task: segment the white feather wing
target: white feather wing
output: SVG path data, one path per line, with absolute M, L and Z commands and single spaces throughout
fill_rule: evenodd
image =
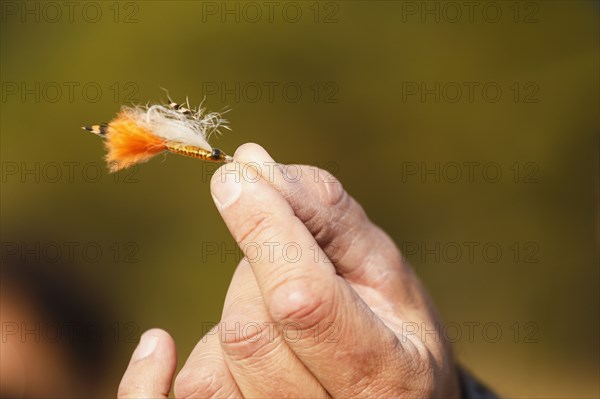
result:
M 227 121 L 222 118 L 220 114 L 215 112 L 204 114 L 201 108 L 189 115 L 183 114 L 173 109 L 160 105 L 153 105 L 148 107 L 144 107 L 126 108 L 125 111 L 140 124 L 158 136 L 163 138 L 168 141 L 177 142 L 202 148 L 210 151 L 212 148 L 207 140 L 211 134 L 218 131 L 219 127 L 223 127 L 227 128 L 226 123 Z

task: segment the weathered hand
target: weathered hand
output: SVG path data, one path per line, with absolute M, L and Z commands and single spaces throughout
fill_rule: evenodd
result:
M 213 177 L 211 187 L 215 202 L 230 231 L 245 255 L 234 275 L 226 298 L 221 322 L 200 341 L 175 380 L 174 389 L 177 397 L 458 397 L 459 391 L 455 368 L 450 352 L 440 335 L 435 333 L 437 318 L 425 291 L 391 239 L 368 219 L 362 209 L 329 173 L 309 166 L 279 166 L 259 145 L 247 144 L 237 150 L 234 163 L 223 166 Z M 120 387 L 120 398 L 165 395 L 169 392 L 174 371 L 174 346 L 166 333 L 153 330 L 160 338 L 154 352 L 140 360 L 132 360 Z M 141 373 L 154 375 L 152 379 L 144 377 Z

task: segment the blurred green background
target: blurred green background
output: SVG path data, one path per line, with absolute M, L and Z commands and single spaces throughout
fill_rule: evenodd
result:
M 79 3 L 71 12 L 61 1 L 55 9 L 44 2 L 2 2 L 1 51 L 1 147 L 2 169 L 1 212 L 3 242 L 20 242 L 23 236 L 40 244 L 78 242 L 74 257 L 55 270 L 93 283 L 118 311 L 113 320 L 121 326 L 132 326 L 135 339 L 148 327 L 161 327 L 172 333 L 178 345 L 181 365 L 209 323 L 218 322 L 225 293 L 237 260 L 235 255 L 208 254 L 206 249 L 214 243 L 231 250 L 235 245 L 213 204 L 208 188 L 213 165 L 177 156 L 159 157 L 131 171 L 110 175 L 102 162 L 104 150 L 99 139 L 79 130 L 82 125 L 109 121 L 123 103 L 166 100 L 163 86 L 177 102 L 189 96 L 191 104 L 203 103 L 209 110 L 232 109 L 227 115 L 233 130 L 212 142 L 229 153 L 244 142 L 258 142 L 279 162 L 313 164 L 332 171 L 369 214 L 400 245 L 436 301 L 445 321 L 463 326 L 455 345 L 458 360 L 504 397 L 599 397 L 598 187 L 599 71 L 598 2 L 476 2 L 472 13 L 464 3 L 424 2 L 276 2 L 271 10 L 261 2 L 140 1 Z M 115 374 L 122 373 L 135 343 L 120 339 Z M 99 260 L 91 259 L 82 248 L 92 242 L 103 250 Z M 478 323 L 471 341 L 464 323 Z

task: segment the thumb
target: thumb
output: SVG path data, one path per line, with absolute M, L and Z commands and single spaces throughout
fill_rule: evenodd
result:
M 175 343 L 168 333 L 160 329 L 152 329 L 147 331 L 141 336 L 140 341 L 133 354 L 127 369 L 120 383 L 117 396 L 121 399 L 132 398 L 168 398 L 172 383 L 177 363 Z

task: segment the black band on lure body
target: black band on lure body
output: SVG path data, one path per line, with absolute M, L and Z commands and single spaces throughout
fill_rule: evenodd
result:
M 212 150 L 211 157 L 213 160 L 220 160 L 222 156 L 222 152 L 220 149 L 216 148 L 215 148 Z

